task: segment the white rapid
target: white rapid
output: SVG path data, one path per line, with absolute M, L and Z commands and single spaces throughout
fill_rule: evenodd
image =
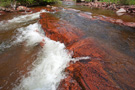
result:
M 20 33 L 19 32 L 19 37 L 16 37 L 19 39 L 15 40 L 15 42 L 19 42 L 26 41 L 26 46 L 29 47 L 34 46 L 42 42 L 46 44 L 43 46 L 41 51 L 39 52 L 37 60 L 34 62 L 33 63 L 33 67 L 31 71 L 29 72 L 27 77 L 24 76 L 20 82 L 21 83 L 13 88 L 13 90 L 56 90 L 57 86 L 58 87 L 60 80 L 64 78 L 65 76 L 64 72 L 63 72 L 65 68 L 66 68 L 68 64 L 71 59 L 71 55 L 68 54 L 68 50 L 66 50 L 64 44 L 48 39 L 50 38 L 45 37 L 44 33 L 42 33 L 42 29 L 41 29 L 39 24 L 37 23 L 33 24 L 32 24 L 25 28 L 22 28 L 18 29 Z
M 23 25 L 29 24 L 27 23 L 30 21 L 31 21 L 35 20 L 40 18 L 40 13 L 45 12 L 49 12 L 47 11 L 43 9 L 44 10 L 42 10 L 39 12 L 25 15 L 17 16 L 19 17 L 14 17 L 13 19 L 5 21 L 1 21 L 0 24 L 0 28 L 1 26 L 0 31 L 5 31 L 14 29 L 22 26 Z M 26 35 L 24 34 L 29 32 L 26 32 L 22 29 L 28 29 L 26 28 L 21 28 L 16 30 L 20 32 L 16 34 L 18 35 L 12 37 L 10 40 L 2 42 L 0 45 L 0 50 L 3 51 L 5 50 L 3 49 L 9 48 L 14 45 L 15 45 L 20 42 L 22 42 L 23 39 L 23 42 L 26 38 L 27 40 L 27 35 L 25 38 L 24 36 L 22 40 L 21 36 L 22 38 L 22 35 Z M 16 37 L 21 37 L 16 39 L 18 40 L 16 40 L 15 41 Z M 19 41 L 20 38 L 21 41 Z M 30 27 L 29 25 L 28 28 Z M 36 28 L 35 26 L 34 28 Z
M 43 46 L 41 46 L 41 50 L 38 52 L 38 56 L 36 60 L 32 63 L 32 67 L 30 71 L 26 74 L 28 75 L 21 76 L 22 79 L 20 80 L 19 84 L 14 84 L 14 86 L 13 90 L 56 90 L 61 80 L 61 79 L 65 78 L 65 75 L 64 70 L 68 65 L 69 62 L 72 61 L 76 62 L 77 61 L 81 59 L 88 59 L 89 57 L 74 58 L 73 60 L 71 51 L 69 55 L 69 51 L 65 49 L 65 45 L 62 43 L 51 40 L 45 36 L 45 34 L 42 29 L 40 24 L 38 23 L 33 23 L 35 24 L 31 24 L 26 27 L 19 28 L 16 30 L 15 31 L 16 34 L 12 37 L 10 43 L 8 41 L 4 43 L 0 44 L 0 49 L 9 48 L 15 45 L 21 44 L 23 43 L 26 47 L 27 50 L 29 50 L 40 44 L 42 41 Z M 8 22 L 9 23 L 4 25 L 3 24 L 3 29 L 7 24 L 9 30 L 10 25 L 8 25 L 9 24 L 13 25 L 21 23 L 26 23 L 26 22 L 31 20 L 38 19 L 41 12 L 45 12 L 47 11 L 43 10 L 42 11 L 28 15 L 25 15 L 14 18 L 12 20 L 8 20 Z M 4 22 L 0 22 L 1 25 Z M 5 28 L 4 30 L 6 30 Z
M 10 20 L 2 21 L 0 22 L 0 26 L 1 26 L 0 30 L 9 30 L 13 29 L 17 27 L 21 27 L 23 25 L 29 24 L 29 22 L 37 19 L 40 18 L 40 13 L 44 12 L 48 12 L 45 10 L 40 10 L 42 11 L 30 14 L 22 15 L 14 18 Z

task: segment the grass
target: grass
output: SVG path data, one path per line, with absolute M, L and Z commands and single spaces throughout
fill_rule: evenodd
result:
M 129 5 L 135 5 L 135 0 L 99 0 L 102 2 L 109 2 L 118 4 Z

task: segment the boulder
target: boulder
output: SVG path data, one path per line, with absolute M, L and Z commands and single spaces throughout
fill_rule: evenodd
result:
M 125 22 L 124 25 L 132 27 L 135 27 L 135 22 Z
M 121 19 L 117 19 L 116 22 L 118 24 L 123 24 L 123 21 Z
M 59 8 L 52 6 L 51 10 L 55 11 L 56 10 Z
M 46 5 L 47 8 L 48 6 L 48 8 L 52 6 L 48 5 Z
M 24 6 L 18 6 L 17 9 L 17 11 L 30 11 L 30 9 Z
M 126 10 L 124 8 L 120 8 L 117 12 L 116 10 L 116 13 L 126 13 Z
M 124 15 L 124 13 L 118 13 L 116 12 L 117 15 L 120 16 Z

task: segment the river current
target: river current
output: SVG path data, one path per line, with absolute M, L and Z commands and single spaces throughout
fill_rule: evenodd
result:
M 69 62 L 73 60 L 78 61 L 79 59 L 72 59 L 73 52 L 67 50 L 64 44 L 58 41 L 54 41 L 45 36 L 45 34 L 39 22 L 41 12 L 42 13 L 47 13 L 52 14 L 60 20 L 64 20 L 73 25 L 81 29 L 85 34 L 84 38 L 87 37 L 92 37 L 102 45 L 106 51 L 111 51 L 108 56 L 104 62 L 107 66 L 106 71 L 111 74 L 114 80 L 118 79 L 119 85 L 125 90 L 128 88 L 131 89 L 128 82 L 135 82 L 134 74 L 135 75 L 135 38 L 135 32 L 134 28 L 113 24 L 98 20 L 94 21 L 89 20 L 79 15 L 79 13 L 82 12 L 86 14 L 92 14 L 91 12 L 78 10 L 77 9 L 67 10 L 63 8 L 60 12 L 49 13 L 45 9 L 35 13 L 29 13 L 22 15 L 13 15 L 8 19 L 4 19 L 0 21 L 0 90 L 52 90 L 56 90 L 59 85 L 60 81 L 66 77 L 66 73 L 64 71 L 67 66 L 68 66 Z M 91 57 L 80 57 L 86 59 Z M 123 81 L 128 80 L 127 83 Z M 1 18 L 6 16 L 0 16 Z M 124 75 L 128 77 L 127 79 Z

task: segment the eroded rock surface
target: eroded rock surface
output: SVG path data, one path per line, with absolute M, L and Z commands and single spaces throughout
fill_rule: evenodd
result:
M 103 46 L 98 43 L 95 39 L 88 37 L 83 37 L 84 35 L 83 31 L 65 21 L 59 19 L 50 14 L 42 13 L 41 16 L 40 22 L 45 32 L 46 36 L 47 36 L 52 39 L 58 41 L 65 43 L 65 44 L 69 50 L 73 51 L 74 53 L 73 57 L 75 58 L 78 57 L 84 57 L 88 56 L 92 58 L 88 59 L 81 59 L 75 63 L 73 62 L 70 63 L 69 68 L 68 66 L 65 70 L 66 73 L 67 71 L 67 77 L 61 81 L 59 86 L 58 89 L 59 90 L 122 90 L 122 89 L 119 85 L 111 76 L 108 72 L 106 72 L 104 64 L 104 59 L 105 61 L 109 60 L 110 57 L 109 56 L 107 60 L 106 56 L 109 54 L 108 52 L 104 50 Z M 111 67 L 110 67 L 111 69 L 113 68 Z
M 66 45 L 70 45 L 75 42 L 78 41 L 79 38 L 83 37 L 83 35 L 84 35 L 82 31 L 72 25 L 67 23 L 68 22 L 63 21 L 59 21 L 58 18 L 56 18 L 50 14 L 44 13 L 42 13 L 41 16 L 40 23 L 42 24 L 42 28 L 43 28 L 46 34 L 46 36 L 47 36 L 53 40 L 59 41 L 65 43 Z

